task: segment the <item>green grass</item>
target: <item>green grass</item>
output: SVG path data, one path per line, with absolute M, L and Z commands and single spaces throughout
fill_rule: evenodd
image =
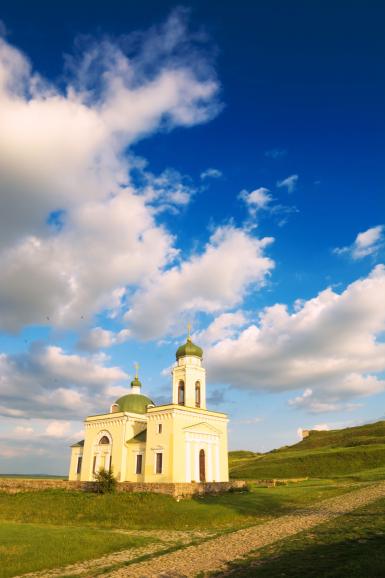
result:
M 341 476 L 359 476 L 360 471 L 385 467 L 385 420 L 373 424 L 340 430 L 328 431 L 312 431 L 310 436 L 292 446 L 287 446 L 270 452 L 266 454 L 254 454 L 250 452 L 230 452 L 229 456 L 230 474 L 231 478 L 252 479 L 287 478 L 310 477 L 327 478 Z
M 103 530 L 78 527 L 57 527 L 50 525 L 24 524 L 8 522 L 0 522 L 0 578 L 6 578 L 28 572 L 52 568 L 101 556 L 108 553 L 123 549 L 142 546 L 152 541 L 148 538 L 128 536 L 124 534 Z
M 385 578 L 385 498 L 340 517 L 329 523 L 318 526 L 312 530 L 282 541 L 262 549 L 246 560 L 232 565 L 231 571 L 227 574 L 221 573 L 220 576 L 230 576 L 234 578 L 277 578 L 282 576 L 286 578 L 355 578 Z
M 102 495 L 61 490 L 48 490 L 40 492 L 29 492 L 13 494 L 0 494 L 0 519 L 6 521 L 75 526 L 79 525 L 109 529 L 113 528 L 130 529 L 170 529 L 181 530 L 204 529 L 210 530 L 236 528 L 261 522 L 277 514 L 284 513 L 311 502 L 334 496 L 353 489 L 352 482 L 342 482 L 338 484 L 325 480 L 307 482 L 290 486 L 279 486 L 275 488 L 253 487 L 251 492 L 243 493 L 229 493 L 176 502 L 173 498 L 158 494 L 145 494 L 123 493 Z

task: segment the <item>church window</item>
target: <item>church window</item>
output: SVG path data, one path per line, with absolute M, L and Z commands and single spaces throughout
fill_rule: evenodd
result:
M 156 453 L 156 474 L 161 474 L 162 472 L 163 458 L 163 454 L 161 453 Z
M 93 461 L 93 473 L 96 473 L 96 466 L 97 456 L 94 456 Z
M 201 405 L 201 392 L 200 383 L 198 380 L 195 385 L 195 403 L 196 407 L 200 407 Z
M 75 473 L 79 474 L 81 473 L 82 459 L 82 457 L 80 456 L 78 457 L 77 466 L 77 472 Z
M 158 433 L 161 434 L 162 432 L 162 424 L 158 424 Z
M 108 445 L 110 442 L 109 438 L 105 435 L 100 439 L 99 444 L 100 445 Z
M 183 381 L 180 381 L 178 387 L 178 404 L 181 405 L 185 405 L 185 386 Z
M 136 459 L 136 474 L 140 474 L 142 473 L 142 469 L 143 455 L 141 454 L 137 454 Z

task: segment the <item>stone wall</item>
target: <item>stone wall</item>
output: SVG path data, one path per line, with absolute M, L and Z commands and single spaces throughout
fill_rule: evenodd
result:
M 63 480 L 57 479 L 40 479 L 8 478 L 0 478 L 0 492 L 10 493 L 14 493 L 46 490 L 51 489 L 74 490 L 81 490 L 81 482 Z
M 117 492 L 134 492 L 138 493 L 145 492 L 160 493 L 170 495 L 175 498 L 190 497 L 196 495 L 219 493 L 231 491 L 239 491 L 246 490 L 247 485 L 245 481 L 237 480 L 226 482 L 198 483 L 147 483 L 125 482 L 121 482 L 117 484 Z M 92 482 L 83 482 L 82 486 L 85 491 L 97 491 L 97 485 Z
M 230 491 L 240 491 L 246 488 L 246 482 L 238 480 L 227 482 L 197 483 L 149 483 L 119 482 L 117 485 L 117 492 L 149 492 L 166 494 L 175 498 L 190 497 L 195 495 L 219 493 Z M 85 482 L 61 480 L 43 479 L 0 478 L 0 492 L 13 493 L 48 490 L 52 489 L 93 491 L 97 491 L 97 485 L 93 482 Z

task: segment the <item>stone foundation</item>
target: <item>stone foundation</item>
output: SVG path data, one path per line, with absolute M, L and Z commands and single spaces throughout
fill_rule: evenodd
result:
M 167 494 L 175 498 L 181 498 L 190 497 L 197 495 L 221 493 L 231 491 L 239 491 L 246 490 L 247 486 L 246 481 L 237 480 L 226 482 L 198 483 L 147 483 L 125 482 L 119 482 L 117 485 L 117 492 L 129 492 L 142 493 L 146 492 Z M 82 489 L 86 491 L 97 491 L 97 485 L 92 482 L 82 482 Z
M 147 483 L 125 482 L 118 482 L 117 487 L 117 492 L 129 492 L 142 493 L 146 492 L 159 493 L 169 495 L 177 499 L 189 497 L 197 495 L 221 493 L 231 491 L 240 491 L 248 489 L 245 481 L 237 480 L 226 482 L 198 483 Z M 0 492 L 10 493 L 14 493 L 36 491 L 42 491 L 52 489 L 57 489 L 77 491 L 88 491 L 93 492 L 97 491 L 97 484 L 94 482 L 87 482 L 60 480 L 39 479 L 0 478 Z
M 40 491 L 52 489 L 73 490 L 81 490 L 81 482 L 56 479 L 40 479 L 8 478 L 0 478 L 0 492 L 7 493 L 14 493 L 36 491 Z

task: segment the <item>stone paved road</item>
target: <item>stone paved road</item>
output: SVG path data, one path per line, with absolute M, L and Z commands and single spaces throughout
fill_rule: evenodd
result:
M 193 578 L 199 573 L 205 574 L 212 571 L 225 571 L 228 562 L 246 555 L 251 551 L 267 545 L 337 517 L 385 496 L 385 482 L 380 482 L 340 496 L 323 501 L 317 504 L 288 515 L 283 516 L 261 525 L 241 530 L 212 539 L 198 545 L 192 546 L 142 562 L 132 564 L 109 573 L 103 574 L 104 578 Z

